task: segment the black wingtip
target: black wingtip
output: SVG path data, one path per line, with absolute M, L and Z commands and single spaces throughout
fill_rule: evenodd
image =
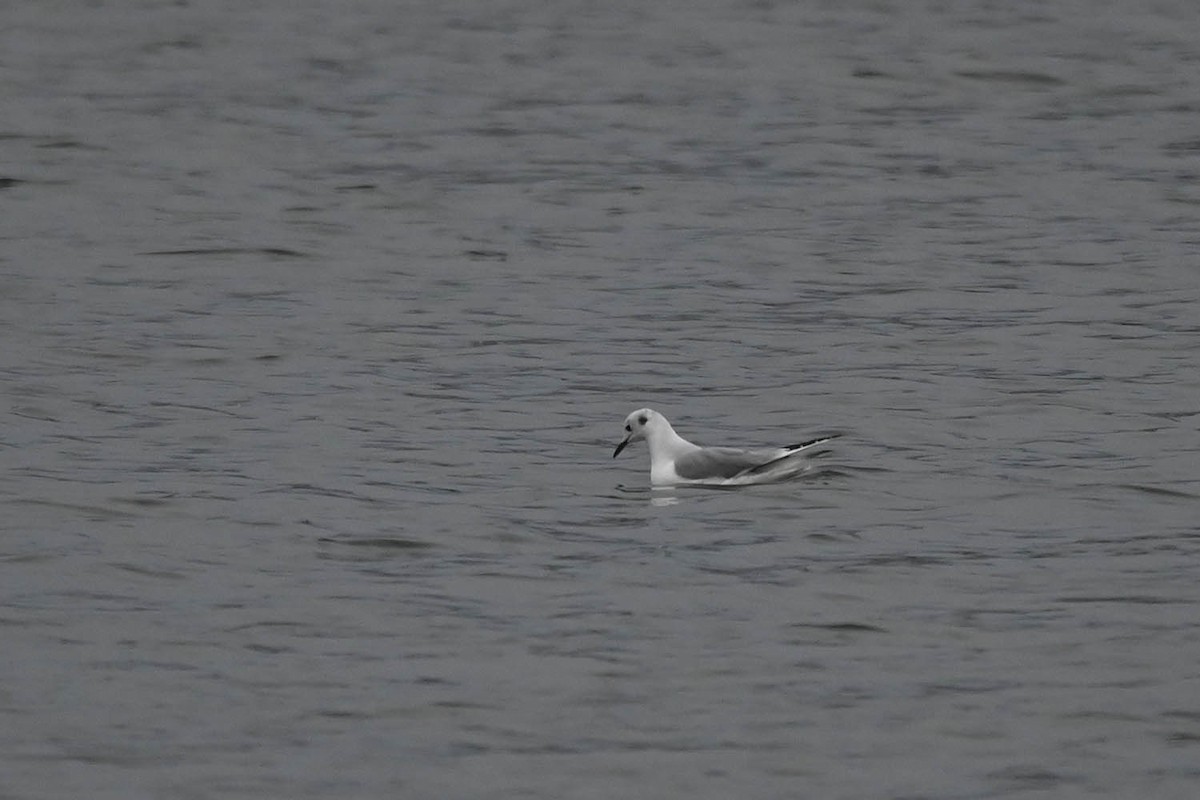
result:
M 807 448 L 830 441 L 839 437 L 839 433 L 831 433 L 801 443 L 785 446 L 784 450 L 795 451 Z

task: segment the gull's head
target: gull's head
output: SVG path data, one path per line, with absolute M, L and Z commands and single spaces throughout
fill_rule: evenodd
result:
M 636 440 L 646 438 L 650 432 L 667 423 L 664 417 L 653 409 L 643 408 L 629 414 L 626 418 L 624 424 L 625 438 L 616 448 L 613 454 L 614 459 L 627 445 Z

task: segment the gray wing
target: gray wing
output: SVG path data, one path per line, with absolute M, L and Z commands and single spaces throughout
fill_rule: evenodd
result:
M 676 473 L 685 480 L 727 479 L 769 462 L 778 455 L 779 450 L 745 450 L 733 448 L 712 447 L 703 448 L 680 457 L 675 462 Z

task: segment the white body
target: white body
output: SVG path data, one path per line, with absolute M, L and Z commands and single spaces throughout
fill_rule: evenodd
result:
M 706 448 L 691 443 L 677 433 L 664 416 L 646 407 L 627 416 L 625 423 L 626 436 L 614 453 L 614 458 L 633 440 L 646 439 L 651 459 L 651 482 L 655 487 L 681 485 L 716 485 L 731 486 L 773 482 L 792 477 L 808 468 L 809 464 L 804 456 L 810 448 L 833 437 L 825 437 L 789 447 L 750 450 L 720 447 Z

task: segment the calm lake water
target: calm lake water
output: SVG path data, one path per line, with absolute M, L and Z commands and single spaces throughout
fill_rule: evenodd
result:
M 0 798 L 181 798 L 1189 798 L 1200 783 L 1200 11 L 1194 3 L 471 2 L 111 2 L 8 3 L 0 14 L 0 366 L 6 414 L 0 441 Z M 611 459 L 625 414 L 645 404 L 664 412 L 684 436 L 704 444 L 773 445 L 836 429 L 844 435 L 804 480 L 737 491 L 651 490 L 645 444 Z

